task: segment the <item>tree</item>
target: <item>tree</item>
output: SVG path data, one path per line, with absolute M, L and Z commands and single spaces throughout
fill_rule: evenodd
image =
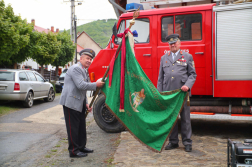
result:
M 53 63 L 53 62 L 55 59 L 60 50 L 61 44 L 57 39 L 56 34 L 51 32 L 47 33 L 34 31 L 32 34 L 31 39 L 31 43 L 33 43 L 33 45 L 31 45 L 32 53 L 33 53 L 32 58 L 33 59 L 39 64 L 41 65 L 41 74 L 44 75 L 44 67 L 42 66 L 47 65 Z
M 61 46 L 60 51 L 57 55 L 54 61 L 51 65 L 55 66 L 56 68 L 56 74 L 58 74 L 58 67 L 61 66 L 65 66 L 68 62 L 73 60 L 74 54 L 76 47 L 71 40 L 71 36 L 65 30 L 61 33 L 58 33 L 57 36 L 57 41 L 59 41 L 61 42 Z
M 3 0 L 0 0 L 0 65 L 4 66 L 7 65 L 14 65 L 15 63 L 22 62 L 27 59 L 31 55 L 27 54 L 23 54 L 24 53 L 29 53 L 23 51 L 20 55 L 20 51 L 26 47 L 29 43 L 30 39 L 30 33 L 31 33 L 33 29 L 33 25 L 31 24 L 27 24 L 27 20 L 22 20 L 20 16 L 15 16 L 13 10 L 13 9 L 9 4 L 6 8 Z

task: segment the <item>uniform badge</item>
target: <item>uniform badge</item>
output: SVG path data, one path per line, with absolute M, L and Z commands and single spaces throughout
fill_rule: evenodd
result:
M 167 61 L 166 62 L 167 64 Z
M 193 68 L 195 68 L 195 64 L 193 60 L 192 63 Z
M 187 65 L 186 60 L 185 61 L 184 56 L 182 56 L 182 59 L 178 59 L 178 63 L 181 65 Z

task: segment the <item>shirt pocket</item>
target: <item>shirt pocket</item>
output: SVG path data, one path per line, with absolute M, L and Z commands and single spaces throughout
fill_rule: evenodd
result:
M 170 73 L 170 65 L 168 64 L 164 64 L 163 67 L 164 74 L 166 75 Z

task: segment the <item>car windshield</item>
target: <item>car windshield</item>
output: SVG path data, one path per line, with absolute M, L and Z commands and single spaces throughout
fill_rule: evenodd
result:
M 0 81 L 14 81 L 15 72 L 0 71 Z
M 65 71 L 65 73 L 61 73 L 60 78 L 65 77 L 66 73 Z

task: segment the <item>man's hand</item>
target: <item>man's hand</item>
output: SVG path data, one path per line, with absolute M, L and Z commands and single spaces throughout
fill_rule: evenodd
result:
M 184 84 L 181 88 L 182 91 L 187 92 L 189 89 L 189 87 L 185 85 Z
M 97 81 L 96 82 L 96 86 L 100 88 L 104 86 L 103 85 L 106 83 L 104 82 L 103 82 L 99 80 Z
M 86 104 L 87 110 L 87 112 L 91 112 L 92 111 L 92 107 L 89 108 L 89 104 Z

